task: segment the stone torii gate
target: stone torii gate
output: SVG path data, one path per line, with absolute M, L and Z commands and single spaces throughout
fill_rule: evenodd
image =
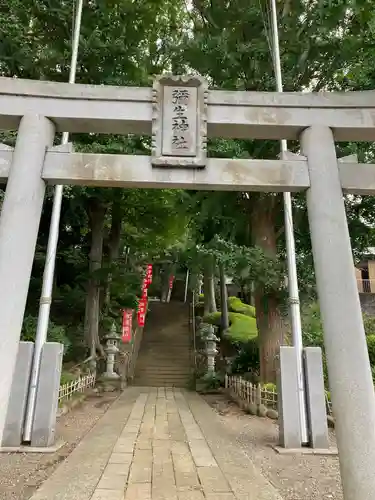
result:
M 0 443 L 3 434 L 35 249 L 46 184 L 82 185 L 107 187 L 170 188 L 278 192 L 306 192 L 310 228 L 317 284 L 324 329 L 330 384 L 336 419 L 336 430 L 345 500 L 370 500 L 375 490 L 375 400 L 342 192 L 375 195 L 375 165 L 341 162 L 336 159 L 335 141 L 375 141 L 375 92 L 322 93 L 318 94 L 227 91 L 208 91 L 203 80 L 197 77 L 169 77 L 156 80 L 153 89 L 94 86 L 0 78 L 0 129 L 19 129 L 15 150 L 3 146 L 0 150 L 0 181 L 8 181 L 0 219 Z M 55 131 L 153 135 L 153 156 L 103 155 L 75 153 L 71 150 L 52 147 Z M 300 140 L 303 156 L 289 155 L 280 160 L 206 159 L 206 137 Z

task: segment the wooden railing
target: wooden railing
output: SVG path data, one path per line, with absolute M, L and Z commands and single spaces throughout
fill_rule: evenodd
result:
M 225 388 L 233 392 L 242 400 L 250 404 L 254 404 L 258 405 L 262 404 L 269 409 L 277 410 L 278 398 L 276 389 L 267 387 L 260 384 L 254 384 L 240 377 L 225 375 Z
M 267 409 L 278 410 L 278 394 L 276 388 L 268 386 L 263 386 L 260 384 L 254 384 L 246 380 L 239 376 L 231 376 L 225 375 L 225 388 L 236 395 L 241 400 L 249 404 L 253 404 L 257 406 L 264 405 Z M 332 404 L 329 398 L 329 393 L 326 392 L 326 403 L 327 415 L 333 416 L 332 408 Z
M 70 382 L 68 382 L 60 386 L 59 391 L 59 403 L 71 399 L 75 393 L 82 393 L 89 388 L 94 387 L 96 380 L 96 373 L 90 373 L 80 377 Z

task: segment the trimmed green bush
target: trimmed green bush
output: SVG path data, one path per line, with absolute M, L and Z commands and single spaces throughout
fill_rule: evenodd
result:
M 256 307 L 243 303 L 239 298 L 235 297 L 229 297 L 228 300 L 228 307 L 230 311 L 243 314 L 249 317 L 255 318 L 256 317 L 255 308 Z
M 240 313 L 230 312 L 228 313 L 230 326 L 224 333 L 225 337 L 234 342 L 245 343 L 257 336 L 258 332 L 255 318 L 247 316 Z M 221 311 L 204 316 L 203 320 L 204 322 L 215 326 L 220 327 L 221 323 Z
M 246 342 L 258 335 L 258 332 L 255 318 L 251 317 L 245 315 L 240 313 L 230 312 L 229 315 L 230 326 L 224 334 L 226 336 L 232 341 L 237 342 Z
M 266 383 L 262 385 L 263 389 L 271 392 L 276 391 L 276 384 L 272 383 Z
M 260 364 L 258 341 L 257 337 L 258 333 L 255 315 L 255 307 L 245 304 L 238 297 L 228 297 L 228 310 L 229 328 L 221 334 L 236 348 L 238 354 L 232 363 L 231 370 L 234 373 L 247 373 L 245 372 L 258 373 Z M 203 322 L 216 326 L 220 329 L 221 325 L 221 311 L 216 312 L 203 316 Z
M 203 322 L 212 325 L 219 327 L 220 327 L 221 323 L 221 312 L 219 311 L 220 312 L 216 312 L 208 314 L 203 317 Z

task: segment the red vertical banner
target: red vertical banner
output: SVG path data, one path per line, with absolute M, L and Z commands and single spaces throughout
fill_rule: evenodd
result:
M 123 311 L 122 328 L 122 342 L 125 343 L 130 343 L 132 339 L 132 320 L 133 310 L 131 309 L 124 309 Z
M 138 305 L 138 309 L 137 316 L 138 324 L 140 327 L 144 327 L 145 323 L 145 319 L 147 307 L 147 298 L 141 298 L 139 301 Z
M 148 264 L 147 266 L 146 273 L 146 279 L 148 286 L 152 283 L 153 268 L 152 264 Z
M 143 299 L 147 299 L 148 295 L 148 286 L 149 286 L 146 280 L 146 278 L 143 282 L 142 287 L 142 294 L 141 298 Z
M 174 278 L 176 278 L 172 275 L 169 280 L 169 289 L 171 290 L 173 288 Z
M 140 299 L 138 303 L 137 319 L 139 327 L 144 327 L 147 308 L 148 292 L 148 288 L 152 282 L 152 276 L 153 268 L 152 264 L 148 264 L 146 270 L 146 274 L 142 283 L 142 294 Z

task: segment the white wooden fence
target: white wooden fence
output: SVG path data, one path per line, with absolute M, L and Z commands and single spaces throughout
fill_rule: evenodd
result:
M 225 388 L 233 392 L 241 399 L 248 403 L 257 405 L 262 404 L 269 409 L 277 410 L 277 393 L 275 389 L 270 389 L 259 384 L 254 384 L 240 377 L 226 375 L 225 380 Z
M 72 381 L 60 386 L 59 391 L 59 403 L 72 398 L 73 394 L 78 393 L 83 393 L 87 389 L 95 385 L 96 377 L 96 373 L 91 373 L 80 377 Z
M 252 403 L 257 405 L 262 404 L 269 409 L 278 410 L 278 396 L 276 388 L 271 388 L 258 384 L 254 384 L 238 376 L 231 376 L 225 375 L 225 388 L 231 391 L 238 397 L 249 404 Z M 328 415 L 332 416 L 332 404 L 326 392 L 326 406 Z

